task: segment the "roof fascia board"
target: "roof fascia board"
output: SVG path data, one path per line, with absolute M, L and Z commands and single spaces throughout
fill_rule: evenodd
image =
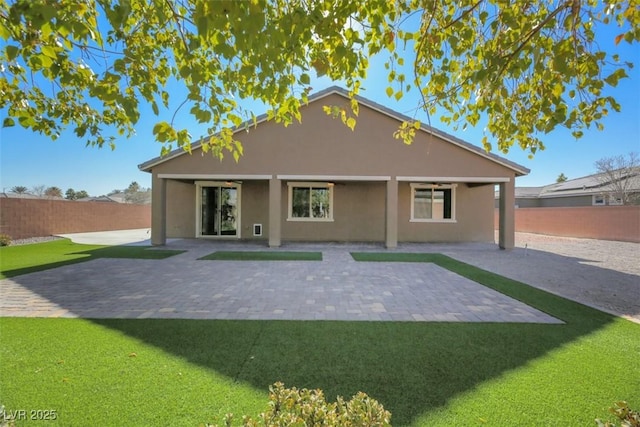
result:
M 273 175 L 267 174 L 195 174 L 180 174 L 171 173 L 167 174 L 158 174 L 158 178 L 163 179 L 178 179 L 211 180 L 267 180 L 272 179 Z
M 395 179 L 400 182 L 441 182 L 478 183 L 499 183 L 510 182 L 511 179 L 508 177 L 440 177 L 418 176 L 399 176 Z
M 288 181 L 365 181 L 369 182 L 374 181 L 390 181 L 392 176 L 357 176 L 335 175 L 282 175 L 280 174 L 275 177 L 278 179 Z

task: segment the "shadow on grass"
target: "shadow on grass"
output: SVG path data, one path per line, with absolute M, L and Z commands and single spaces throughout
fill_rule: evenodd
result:
M 95 322 L 146 342 L 193 363 L 216 371 L 240 382 L 247 382 L 261 391 L 278 380 L 290 386 L 322 389 L 329 400 L 334 400 L 336 396 L 350 397 L 361 390 L 381 402 L 393 415 L 393 425 L 408 425 L 418 417 L 447 403 L 450 398 L 475 388 L 485 381 L 495 378 L 604 325 L 608 319 L 593 312 L 597 319 L 582 325 L 549 325 L 391 322 L 342 322 L 183 320 L 150 319 L 138 320 L 104 319 Z M 250 350 L 245 351 L 249 340 L 254 340 Z
M 279 321 L 169 320 L 160 319 L 128 320 L 106 319 L 93 321 L 141 340 L 187 360 L 263 390 L 278 380 L 292 386 L 323 389 L 327 397 L 332 400 L 338 395 L 349 397 L 362 390 L 381 402 L 393 415 L 393 425 L 407 425 L 423 414 L 443 406 L 454 396 L 473 389 L 482 383 L 526 364 L 530 361 L 598 329 L 612 321 L 612 316 L 441 255 L 421 254 L 413 262 L 433 262 L 520 300 L 565 321 L 565 325 L 549 324 L 389 322 Z M 372 262 L 377 255 L 368 254 L 361 256 Z M 400 261 L 408 261 L 402 254 L 392 254 Z M 246 351 L 247 340 L 253 340 L 252 346 Z M 240 354 L 236 350 L 240 347 L 246 350 Z M 379 261 L 394 261 L 386 258 Z
M 10 278 L 25 274 L 46 270 L 101 258 L 157 259 L 163 259 L 185 252 L 181 250 L 158 249 L 141 246 L 102 246 L 77 244 L 65 239 L 56 241 L 34 245 L 27 245 L 3 248 L 0 254 L 1 260 L 1 269 L 0 278 Z M 24 261 L 23 257 L 29 257 L 28 262 Z
M 369 261 L 432 262 L 521 301 L 566 322 L 562 324 L 454 323 L 398 322 L 272 321 L 179 320 L 167 319 L 90 319 L 95 323 L 123 333 L 178 357 L 264 391 L 274 382 L 282 381 L 288 386 L 322 388 L 330 401 L 338 395 L 349 397 L 362 390 L 381 402 L 393 415 L 393 425 L 407 425 L 425 414 L 447 405 L 454 397 L 477 388 L 486 381 L 497 378 L 551 352 L 598 330 L 612 322 L 613 316 L 438 254 L 354 254 L 354 258 Z M 100 248 L 81 251 L 76 247 L 69 255 L 85 255 L 83 259 L 57 263 L 61 265 L 103 257 L 141 258 L 152 252 L 138 247 Z M 64 307 L 59 295 L 52 289 L 45 289 L 44 296 Z M 601 269 L 591 266 L 581 266 L 581 273 L 587 276 Z M 181 284 L 189 284 L 188 269 L 181 273 Z M 577 259 L 558 257 L 568 264 L 579 263 Z M 50 262 L 46 267 L 56 266 L 56 262 Z M 23 286 L 30 287 L 25 279 Z

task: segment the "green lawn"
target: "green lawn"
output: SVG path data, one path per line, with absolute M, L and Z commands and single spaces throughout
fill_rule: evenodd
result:
M 154 249 L 141 246 L 113 246 L 77 244 L 68 239 L 62 239 L 53 241 L 35 244 L 3 247 L 0 248 L 0 278 L 14 277 L 19 275 L 99 258 L 126 258 L 149 259 L 163 259 L 184 252 L 176 250 Z
M 322 252 L 286 251 L 218 251 L 202 257 L 198 260 L 221 260 L 244 261 L 322 261 Z
M 640 408 L 640 326 L 440 255 L 386 254 L 352 254 L 357 260 L 400 261 L 433 262 L 517 298 L 565 321 L 566 325 L 483 323 L 236 321 L 129 319 L 0 319 L 0 402 L 8 409 L 56 409 L 59 425 L 174 425 L 195 426 L 207 422 L 220 422 L 224 412 L 256 415 L 266 407 L 268 385 L 281 380 L 288 386 L 322 388 L 330 401 L 338 395 L 349 397 L 360 390 L 379 400 L 393 414 L 392 425 L 433 426 L 519 426 L 544 425 L 590 426 L 597 417 L 610 419 L 607 409 L 616 400 L 627 400 L 634 408 Z

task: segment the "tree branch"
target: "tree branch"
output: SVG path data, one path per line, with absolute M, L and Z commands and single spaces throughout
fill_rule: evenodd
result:
M 572 7 L 573 0 L 569 0 L 562 5 L 558 7 L 541 22 L 537 25 L 526 35 L 524 39 L 513 52 L 506 57 L 506 59 L 494 80 L 495 82 L 502 77 L 502 75 L 511 61 L 520 53 L 533 37 L 535 35 L 539 33 L 542 28 L 546 25 L 558 14 L 563 10 Z
M 464 18 L 476 9 L 484 0 L 478 0 L 473 6 L 466 10 L 458 17 L 440 29 L 443 31 L 454 25 L 462 19 Z
M 176 12 L 171 3 L 171 1 L 167 0 L 165 2 L 171 11 L 182 40 L 184 44 L 186 51 L 188 52 L 190 51 L 189 46 L 184 33 L 183 30 L 182 26 L 178 20 L 179 17 L 183 19 L 183 20 L 187 20 Z M 192 22 L 188 21 L 192 24 L 194 23 Z

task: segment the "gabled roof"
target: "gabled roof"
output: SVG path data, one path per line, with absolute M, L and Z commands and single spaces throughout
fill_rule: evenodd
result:
M 470 143 L 428 125 L 421 124 L 421 130 L 425 132 L 436 136 L 459 147 L 513 170 L 517 176 L 527 175 L 531 171 L 523 166 L 492 153 L 487 152 L 483 149 Z M 356 99 L 358 103 L 379 112 L 400 122 L 413 120 L 411 118 L 391 109 L 361 96 L 357 95 Z M 143 163 L 137 166 L 142 171 L 151 172 L 153 167 L 169 160 L 187 153 L 184 149 L 179 148 L 172 151 L 166 155 L 154 158 Z M 345 99 L 349 99 L 348 91 L 337 86 L 332 86 L 308 96 L 308 102 L 312 103 L 334 94 L 344 97 Z M 234 132 L 243 131 L 254 122 L 246 122 L 237 127 Z M 258 115 L 256 122 L 258 125 L 263 122 L 267 121 L 267 114 Z M 192 145 L 192 150 L 199 148 L 202 142 L 198 141 Z

